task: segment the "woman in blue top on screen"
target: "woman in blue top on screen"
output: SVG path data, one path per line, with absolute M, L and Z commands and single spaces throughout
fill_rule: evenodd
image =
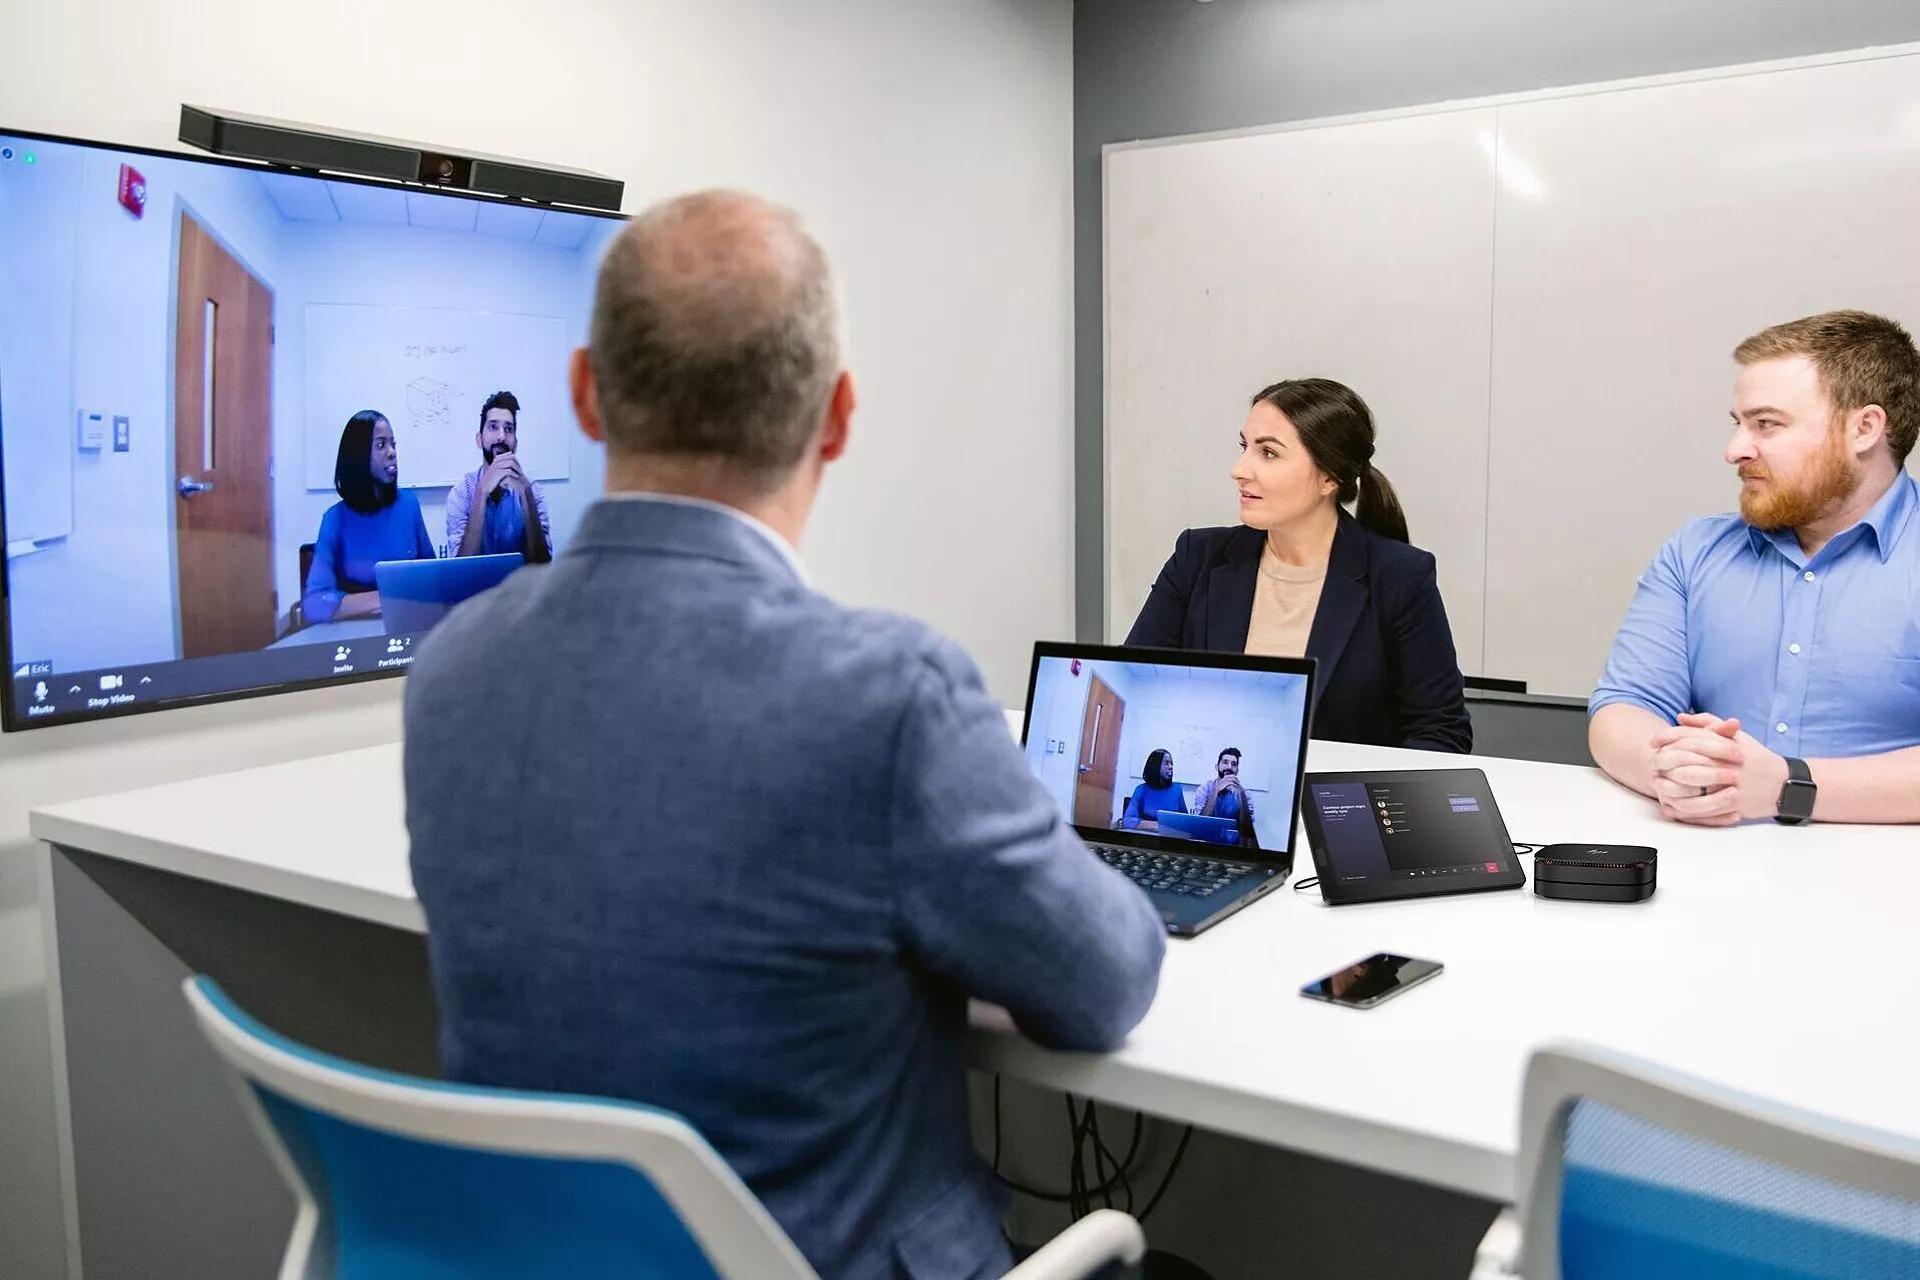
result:
M 1239 526 L 1183 531 L 1128 636 L 1126 644 L 1313 658 L 1318 662 L 1311 733 L 1317 738 L 1455 752 L 1469 752 L 1472 739 L 1460 672 L 1431 554 L 1409 545 L 1406 521 L 1393 489 L 1373 463 L 1376 427 L 1365 401 L 1341 383 L 1314 378 L 1276 382 L 1253 397 L 1230 476 L 1238 492 Z
M 335 488 L 341 499 L 323 515 L 303 593 L 303 610 L 308 623 L 378 615 L 380 602 L 374 579 L 374 564 L 384 560 L 434 559 L 435 555 L 416 496 L 397 485 L 397 445 L 388 418 L 370 409 L 352 415 L 343 429 L 336 460 Z
M 1165 811 L 1186 814 L 1183 789 L 1173 782 L 1174 766 L 1170 752 L 1165 749 L 1154 749 L 1146 760 L 1142 772 L 1143 782 L 1136 787 L 1123 809 L 1120 826 L 1125 829 L 1157 829 L 1159 813 Z

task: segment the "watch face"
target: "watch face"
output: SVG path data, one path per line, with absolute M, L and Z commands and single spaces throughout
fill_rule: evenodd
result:
M 1783 820 L 1804 821 L 1810 818 L 1818 788 L 1811 782 L 1798 779 L 1789 779 L 1783 787 L 1780 795 L 1778 816 Z

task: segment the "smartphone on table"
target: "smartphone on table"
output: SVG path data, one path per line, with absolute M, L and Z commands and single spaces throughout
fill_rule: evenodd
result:
M 1303 996 L 1353 1008 L 1371 1008 L 1437 975 L 1444 968 L 1440 962 L 1414 958 L 1381 951 L 1307 984 L 1300 989 Z

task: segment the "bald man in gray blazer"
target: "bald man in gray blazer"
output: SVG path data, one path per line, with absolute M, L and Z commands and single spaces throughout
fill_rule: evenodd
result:
M 1034 780 L 972 662 L 953 644 L 908 618 L 841 607 L 810 588 L 796 550 L 825 468 L 845 451 L 853 403 L 824 254 L 789 212 L 739 194 L 708 193 L 663 204 L 628 226 L 609 251 L 598 285 L 590 342 L 570 371 L 582 429 L 607 445 L 607 489 L 562 554 L 460 607 L 422 645 L 407 687 L 405 769 L 414 880 L 427 917 L 445 1070 L 463 1081 L 631 1098 L 684 1114 L 738 1171 L 823 1277 L 958 1280 L 999 1275 L 1012 1261 L 999 1222 L 1006 1196 L 971 1146 L 963 1077 L 969 996 L 1005 1005 L 1025 1033 L 1051 1047 L 1096 1051 L 1115 1048 L 1151 1004 L 1165 943 L 1162 925 L 1143 894 L 1087 851 Z

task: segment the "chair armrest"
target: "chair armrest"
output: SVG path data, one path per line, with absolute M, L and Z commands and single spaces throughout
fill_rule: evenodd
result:
M 1136 1265 L 1146 1253 L 1146 1236 L 1135 1218 L 1116 1210 L 1100 1209 L 1079 1220 L 1006 1274 L 1005 1280 L 1083 1280 L 1114 1261 Z
M 1491 1224 L 1476 1251 L 1471 1280 L 1512 1280 L 1516 1275 L 1522 1235 L 1520 1222 L 1512 1208 L 1502 1210 Z

